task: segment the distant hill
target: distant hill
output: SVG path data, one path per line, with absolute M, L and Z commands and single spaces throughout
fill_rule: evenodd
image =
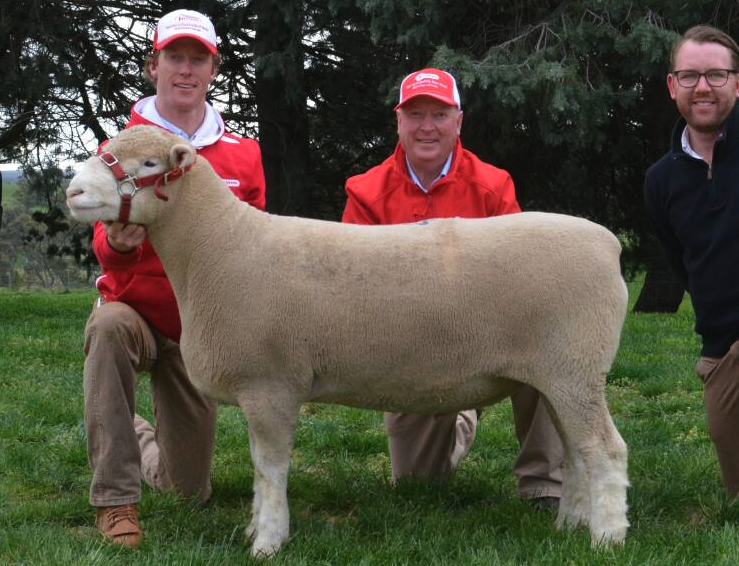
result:
M 0 171 L 0 173 L 2 176 L 3 183 L 13 183 L 17 182 L 21 175 L 20 169 L 15 171 Z

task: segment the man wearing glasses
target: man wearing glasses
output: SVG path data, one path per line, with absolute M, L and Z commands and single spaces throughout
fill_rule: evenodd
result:
M 725 488 L 730 496 L 739 495 L 739 446 L 735 436 L 739 423 L 739 111 L 736 106 L 739 93 L 739 48 L 733 39 L 721 31 L 701 24 L 686 31 L 673 47 L 667 85 L 681 115 L 674 130 L 671 150 L 647 171 L 645 185 L 645 202 L 650 223 L 668 262 L 691 296 L 696 318 L 695 330 L 702 338 L 701 356 L 696 365 L 696 371 L 704 383 L 704 396 L 709 432 L 717 453 Z

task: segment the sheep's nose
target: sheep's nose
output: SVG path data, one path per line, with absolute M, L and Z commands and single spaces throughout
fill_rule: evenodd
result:
M 69 199 L 73 198 L 80 195 L 84 192 L 83 190 L 75 187 L 69 187 L 66 191 L 66 198 Z

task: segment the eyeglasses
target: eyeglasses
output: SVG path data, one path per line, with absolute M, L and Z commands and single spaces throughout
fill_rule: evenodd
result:
M 707 84 L 712 87 L 722 87 L 727 83 L 729 74 L 737 73 L 737 70 L 725 69 L 710 69 L 703 73 L 691 70 L 682 70 L 671 72 L 676 79 L 679 85 L 685 88 L 692 88 L 697 85 L 701 77 L 705 77 Z

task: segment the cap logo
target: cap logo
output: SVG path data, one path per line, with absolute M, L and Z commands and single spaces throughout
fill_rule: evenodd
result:
M 155 51 L 165 48 L 172 41 L 181 37 L 190 37 L 201 42 L 213 54 L 217 53 L 217 37 L 212 23 L 205 15 L 189 10 L 176 10 L 162 17 L 155 28 L 153 47 Z
M 461 109 L 460 99 L 455 80 L 453 76 L 446 72 L 433 68 L 426 68 L 406 76 L 401 83 L 399 101 L 395 108 L 397 110 L 408 101 L 419 96 L 425 96 L 433 98 L 440 101 L 445 104 Z
M 425 73 L 421 72 L 423 73 L 418 73 L 414 80 L 416 81 L 420 81 L 426 79 L 440 80 L 439 79 L 439 75 L 432 73 Z
M 199 30 L 205 33 L 208 31 L 205 25 L 202 24 L 200 18 L 189 16 L 183 15 L 178 17 L 177 21 L 167 26 L 166 25 L 167 29 L 177 29 L 181 28 L 188 29 Z

